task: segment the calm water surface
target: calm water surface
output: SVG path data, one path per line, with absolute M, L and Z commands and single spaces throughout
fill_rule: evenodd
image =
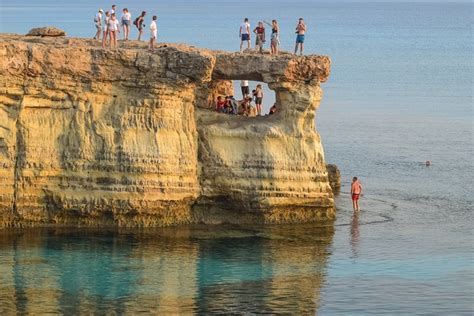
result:
M 244 14 L 252 20 L 277 18 L 280 22 L 283 49 L 292 50 L 294 41 L 293 26 L 299 16 L 305 16 L 309 29 L 306 45 L 306 52 L 331 55 L 333 63 L 330 81 L 323 86 L 325 95 L 316 119 L 325 147 L 326 160 L 339 165 L 343 178 L 342 192 L 337 199 L 338 217 L 335 223 L 273 227 L 194 227 L 145 231 L 43 230 L 8 231 L 0 233 L 0 314 L 23 313 L 121 313 L 154 312 L 209 313 L 256 312 L 334 315 L 398 314 L 417 315 L 472 315 L 474 311 L 474 266 L 472 209 L 473 147 L 473 76 L 472 3 L 323 3 L 309 0 L 287 1 L 178 1 L 116 1 L 120 8 L 126 3 L 134 15 L 143 8 L 159 16 L 159 39 L 165 42 L 186 42 L 198 46 L 234 51 L 238 49 L 238 26 Z M 110 2 L 85 0 L 60 3 L 48 0 L 2 0 L 0 15 L 1 32 L 25 32 L 33 26 L 53 24 L 65 29 L 72 36 L 93 37 L 92 17 L 98 6 L 109 8 Z M 360 176 L 365 190 L 361 214 L 353 218 L 347 190 L 352 175 Z M 423 166 L 425 159 L 434 162 L 430 169 Z M 272 100 L 269 96 L 266 100 L 267 109 Z

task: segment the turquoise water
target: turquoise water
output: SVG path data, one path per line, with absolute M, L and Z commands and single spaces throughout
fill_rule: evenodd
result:
M 399 314 L 473 315 L 474 285 L 472 163 L 473 5 L 468 3 L 325 3 L 307 0 L 293 1 L 180 1 L 171 2 L 129 1 L 132 14 L 144 8 L 159 15 L 159 39 L 166 42 L 186 42 L 197 46 L 236 51 L 238 47 L 238 26 L 244 14 L 254 21 L 261 17 L 280 20 L 282 47 L 287 50 L 293 49 L 293 25 L 299 16 L 305 17 L 309 27 L 306 52 L 331 55 L 333 65 L 330 80 L 323 87 L 325 94 L 316 120 L 328 160 L 339 165 L 343 178 L 342 193 L 337 197 L 338 217 L 334 224 L 273 227 L 201 227 L 135 232 L 111 232 L 56 230 L 32 230 L 0 233 L 0 313 L 62 312 L 67 314 L 114 311 L 118 313 L 158 312 L 205 313 L 259 312 L 332 315 Z M 58 4 L 50 0 L 18 1 L 3 0 L 1 4 L 1 32 L 25 32 L 33 26 L 53 24 L 63 28 L 72 36 L 93 37 L 92 17 L 97 6 L 108 7 L 108 2 L 86 0 Z M 366 192 L 361 202 L 362 212 L 357 218 L 352 217 L 348 190 L 349 180 L 354 175 L 360 176 Z M 434 164 L 428 169 L 421 163 L 430 159 Z M 116 1 L 120 8 L 125 1 Z

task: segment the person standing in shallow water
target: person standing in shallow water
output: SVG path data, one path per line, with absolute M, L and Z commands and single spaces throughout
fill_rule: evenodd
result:
M 241 40 L 240 47 L 240 52 L 244 51 L 243 50 L 243 46 L 244 42 L 247 42 L 247 47 L 249 50 L 251 46 L 250 41 L 250 24 L 248 18 L 245 18 L 243 23 L 240 25 L 239 32 L 239 36 Z
M 359 203 L 359 199 L 362 193 L 362 186 L 357 177 L 353 177 L 351 185 L 351 195 L 352 199 L 353 207 L 354 212 L 359 211 L 360 211 Z
M 300 18 L 297 26 L 296 27 L 296 35 L 297 33 L 296 41 L 295 50 L 294 54 L 297 54 L 298 48 L 300 48 L 300 55 L 303 55 L 304 43 L 306 28 L 303 18 Z

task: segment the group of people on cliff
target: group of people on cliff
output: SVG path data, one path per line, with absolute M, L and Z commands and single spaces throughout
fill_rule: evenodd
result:
M 141 40 L 144 32 L 146 11 L 142 11 L 142 13 L 132 21 L 132 16 L 130 11 L 124 7 L 119 21 L 118 16 L 117 7 L 114 3 L 109 10 L 104 13 L 104 10 L 99 9 L 94 18 L 94 23 L 96 30 L 94 39 L 100 40 L 102 37 L 102 46 L 104 49 L 107 45 L 112 48 L 117 48 L 118 44 L 118 37 L 122 27 L 123 32 L 123 40 L 128 41 L 130 35 L 132 24 L 137 28 L 139 41 Z M 264 23 L 271 27 L 270 52 L 273 56 L 279 54 L 280 38 L 280 29 L 277 20 L 272 20 L 271 24 L 265 21 L 259 22 L 253 31 L 255 35 L 255 50 L 263 54 L 264 45 L 266 42 L 266 32 Z M 247 44 L 247 49 L 251 49 L 251 26 L 248 18 L 245 18 L 239 29 L 240 47 L 240 52 L 243 52 L 245 43 Z M 303 18 L 300 18 L 295 29 L 296 33 L 296 43 L 294 53 L 297 54 L 299 48 L 301 56 L 303 53 L 305 35 L 307 28 Z M 158 33 L 157 20 L 157 16 L 153 15 L 149 28 L 150 31 L 149 50 L 154 50 L 155 45 Z
M 123 40 L 128 42 L 132 24 L 132 16 L 127 8 L 123 8 L 120 22 L 117 17 L 117 6 L 114 4 L 111 9 L 105 12 L 101 9 L 99 9 L 94 18 L 94 22 L 96 29 L 94 39 L 100 40 L 102 36 L 102 46 L 104 49 L 107 45 L 112 48 L 117 48 L 118 44 L 118 35 L 120 32 L 120 26 L 123 30 Z M 149 50 L 154 50 L 155 45 L 158 33 L 157 22 L 157 16 L 153 15 L 149 27 L 150 33 Z M 144 32 L 146 11 L 143 11 L 138 17 L 133 20 L 133 25 L 138 29 L 138 40 L 141 40 Z
M 280 38 L 279 36 L 280 32 L 278 21 L 274 19 L 271 24 L 265 21 L 259 21 L 257 25 L 253 30 L 255 37 L 255 50 L 261 53 L 263 53 L 264 44 L 266 43 L 266 32 L 264 24 L 265 24 L 271 27 L 270 52 L 273 56 L 279 54 Z M 247 45 L 247 49 L 251 49 L 251 26 L 248 18 L 245 18 L 239 29 L 240 45 L 240 52 L 244 51 L 245 42 Z M 299 49 L 301 56 L 303 54 L 305 35 L 307 28 L 303 18 L 299 18 L 298 23 L 295 29 L 296 37 L 296 42 L 294 52 L 296 55 Z
M 248 80 L 241 80 L 240 84 L 242 93 L 242 100 L 237 101 L 233 96 L 218 96 L 215 105 L 215 110 L 220 113 L 249 116 L 252 117 L 262 115 L 263 89 L 261 84 L 257 84 L 255 90 L 252 90 L 252 94 L 250 96 L 249 89 L 249 85 Z M 269 115 L 274 114 L 277 110 L 276 103 L 270 108 Z

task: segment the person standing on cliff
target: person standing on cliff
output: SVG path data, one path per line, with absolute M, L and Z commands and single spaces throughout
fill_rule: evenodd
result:
M 360 211 L 359 203 L 359 199 L 362 193 L 362 186 L 357 177 L 353 177 L 351 185 L 351 195 L 352 199 L 353 207 L 354 212 L 359 211 Z
M 140 41 L 143 34 L 143 28 L 145 27 L 144 22 L 144 18 L 146 14 L 146 11 L 142 11 L 141 15 L 136 18 L 133 23 L 137 28 L 138 30 L 138 41 Z
M 296 35 L 297 33 L 296 41 L 295 50 L 294 54 L 296 55 L 298 50 L 298 46 L 300 49 L 300 55 L 303 55 L 304 43 L 305 34 L 306 30 L 306 26 L 304 22 L 303 18 L 300 18 L 298 23 L 296 27 Z
M 265 21 L 263 22 L 272 27 L 271 40 L 271 52 L 269 52 L 273 55 L 278 55 L 279 47 L 280 43 L 279 36 L 279 28 L 277 20 L 272 20 L 272 23 L 270 24 L 267 22 Z
M 265 28 L 262 22 L 258 22 L 258 26 L 252 31 L 256 34 L 256 37 L 255 48 L 258 52 L 263 53 L 263 46 L 266 40 L 265 39 Z
M 102 18 L 103 10 L 101 9 L 100 8 L 94 19 L 94 21 L 96 29 L 96 33 L 94 37 L 94 39 L 100 40 L 101 35 L 102 31 Z
M 108 29 L 110 40 L 110 47 L 118 48 L 117 47 L 117 33 L 120 33 L 120 25 L 117 19 L 115 14 L 111 14 L 111 16 L 108 22 Z
M 121 23 L 123 27 L 124 35 L 124 40 L 127 41 L 129 40 L 129 36 L 131 24 L 131 14 L 126 7 L 123 10 L 123 14 L 121 18 Z
M 244 51 L 243 50 L 243 44 L 246 40 L 247 44 L 247 48 L 250 49 L 251 45 L 250 40 L 251 42 L 250 35 L 250 24 L 248 18 L 245 18 L 243 23 L 240 25 L 239 32 L 239 36 L 241 39 L 240 48 L 240 52 Z
M 154 50 L 154 46 L 157 39 L 157 25 L 156 23 L 157 17 L 156 15 L 152 17 L 152 21 L 150 24 L 150 35 L 149 50 L 152 51 Z
M 108 10 L 105 14 L 105 22 L 103 30 L 102 47 L 103 48 L 107 47 L 106 46 L 107 40 L 108 35 L 109 37 L 109 31 L 108 27 L 110 18 L 110 14 Z

